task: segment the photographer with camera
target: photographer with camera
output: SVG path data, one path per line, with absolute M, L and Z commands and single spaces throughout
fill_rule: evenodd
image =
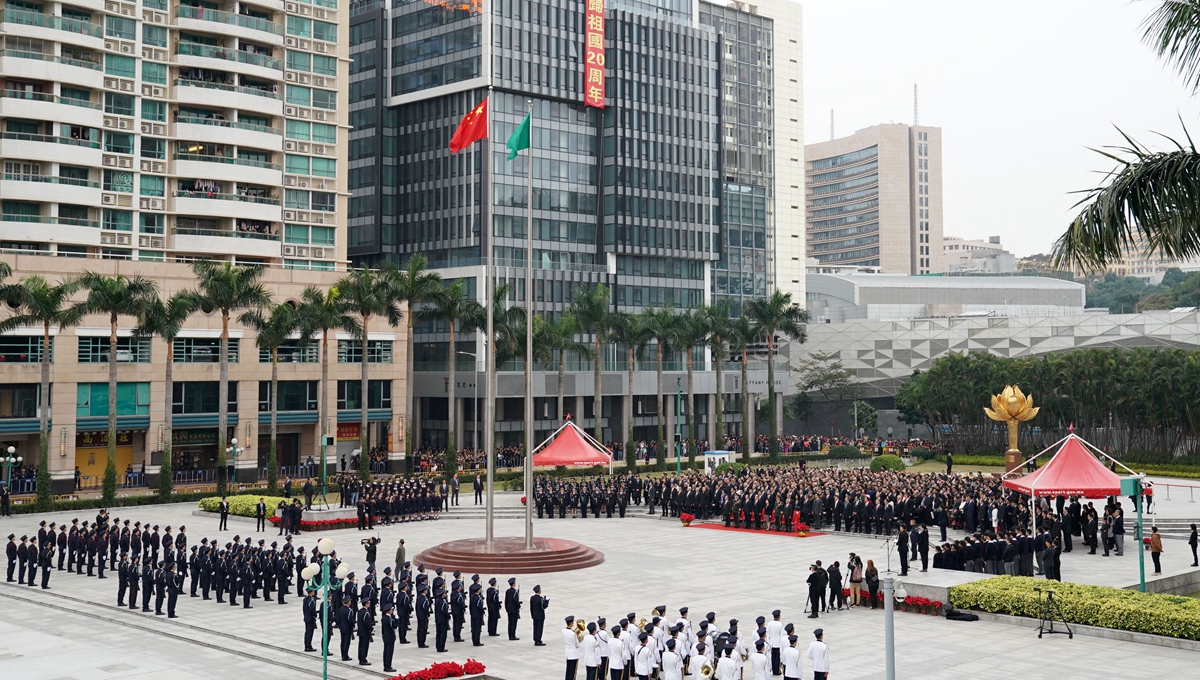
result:
M 364 539 L 360 542 L 364 547 L 366 555 L 366 561 L 373 572 L 375 568 L 377 553 L 377 547 L 380 541 L 379 537 L 372 537 L 370 538 Z

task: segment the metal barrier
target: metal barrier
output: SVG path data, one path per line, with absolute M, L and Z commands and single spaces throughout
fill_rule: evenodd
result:
M 23 478 L 10 481 L 10 491 L 11 495 L 28 494 L 36 493 L 36 479 Z
M 1171 487 L 1182 490 L 1186 488 L 1189 499 L 1188 502 L 1195 503 L 1195 492 L 1200 486 L 1192 485 L 1186 485 L 1162 483 L 1154 483 L 1150 488 L 1157 490 L 1161 488 L 1166 490 L 1165 498 L 1161 500 L 1171 501 Z
M 117 475 L 117 488 L 121 489 L 140 488 L 145 487 L 144 478 L 144 474 L 140 473 L 121 473 Z M 92 475 L 90 476 L 82 476 L 79 483 L 76 486 L 76 490 L 92 490 L 101 488 L 103 485 L 103 475 Z
M 217 469 L 206 469 L 204 470 L 182 470 L 173 472 L 173 484 L 193 484 L 211 482 L 215 482 L 217 477 Z

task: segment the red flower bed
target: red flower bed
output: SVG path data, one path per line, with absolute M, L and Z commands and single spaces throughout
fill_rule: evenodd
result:
M 695 515 L 688 513 L 681 513 L 679 517 L 682 523 L 687 524 L 695 520 Z
M 399 674 L 387 680 L 441 680 L 445 678 L 460 677 L 467 675 L 476 675 L 485 672 L 485 665 L 473 659 L 469 659 L 463 664 L 452 662 L 444 662 L 436 663 L 427 668 L 413 671 L 406 674 Z
M 307 531 L 330 530 L 353 528 L 357 525 L 357 518 L 341 518 L 339 519 L 307 520 L 301 520 L 301 531 Z M 276 525 L 281 521 L 279 517 L 273 516 L 268 518 L 271 524 Z
M 794 525 L 795 531 L 800 532 L 807 532 L 811 529 L 809 525 L 803 522 Z

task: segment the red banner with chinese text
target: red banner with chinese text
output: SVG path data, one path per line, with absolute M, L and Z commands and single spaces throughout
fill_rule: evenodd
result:
M 598 108 L 604 108 L 605 88 L 605 68 L 604 33 L 605 29 L 604 8 L 604 0 L 587 0 L 585 19 L 585 81 L 584 85 L 585 105 Z

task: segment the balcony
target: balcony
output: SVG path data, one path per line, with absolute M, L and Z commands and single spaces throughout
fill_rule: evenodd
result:
M 242 147 L 250 147 L 277 151 L 282 151 L 282 130 L 275 128 L 247 123 L 195 116 L 179 116 L 175 118 L 176 126 L 175 136 L 199 142 L 222 144 L 232 144 Z
M 182 28 L 193 28 L 199 30 L 218 30 L 223 33 L 253 40 L 267 40 L 273 44 L 282 45 L 283 26 L 268 20 L 236 13 L 213 10 L 201 7 L 177 6 L 173 15 L 177 18 L 176 24 Z M 194 22 L 210 22 L 222 24 L 227 28 L 216 29 Z M 268 38 L 264 33 L 275 38 Z
M 229 68 L 226 64 L 233 63 L 245 65 L 235 71 L 266 79 L 280 79 L 282 75 L 282 60 L 266 55 L 232 48 L 181 42 L 176 45 L 176 54 L 181 58 L 177 60 L 180 65 L 219 70 Z
M 101 229 L 98 221 L 25 215 L 16 215 L 0 214 L 0 240 L 6 241 L 48 243 L 60 243 L 97 246 L 101 244 Z
M 234 108 L 267 115 L 281 116 L 283 112 L 282 99 L 277 89 L 266 90 L 252 87 L 239 86 L 213 81 L 181 79 L 175 80 L 175 97 L 178 103 L 186 105 L 191 104 L 208 107 L 227 108 Z
M 11 49 L 1 49 L 0 54 L 0 72 L 11 77 L 34 80 L 68 82 L 95 89 L 102 88 L 104 79 L 101 62 L 97 61 L 88 61 L 61 57 L 40 52 Z
M 98 167 L 103 163 L 100 142 L 49 135 L 3 132 L 0 136 L 0 157 L 9 158 L 25 158 L 46 161 Z
M 180 190 L 175 192 L 175 211 L 179 213 L 272 222 L 278 222 L 282 219 L 279 199 L 224 193 L 210 193 Z M 260 234 L 250 234 L 246 237 L 265 236 Z
M 173 228 L 172 233 L 174 238 L 173 248 L 178 251 L 227 255 L 234 252 L 239 256 L 281 258 L 281 243 L 278 235 L 247 232 L 183 228 Z
M 61 97 L 50 94 L 10 90 L 1 90 L 0 95 L 0 116 L 37 120 L 53 120 L 57 122 L 96 128 L 104 126 L 101 103 Z
M 83 204 L 99 206 L 101 200 L 100 185 L 96 182 L 43 175 L 4 173 L 0 178 L 0 195 L 7 199 L 18 200 Z
M 0 23 L 5 24 L 4 32 L 11 35 L 18 35 L 31 38 L 65 42 L 95 49 L 104 49 L 104 29 L 102 24 L 37 12 L 11 8 L 0 10 Z
M 175 175 L 182 177 L 195 177 L 199 178 L 217 176 L 223 180 L 249 184 L 275 186 L 282 185 L 281 168 L 279 164 L 225 156 L 217 156 L 183 153 L 176 153 L 174 158 L 176 162 Z M 212 164 L 219 164 L 222 168 L 214 168 Z

